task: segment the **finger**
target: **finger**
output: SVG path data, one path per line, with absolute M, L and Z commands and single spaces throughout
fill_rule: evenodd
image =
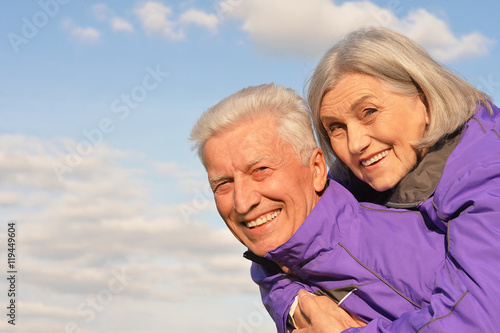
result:
M 311 319 L 311 316 L 318 307 L 318 306 L 315 299 L 316 296 L 310 293 L 305 290 L 301 289 L 298 293 L 298 308 L 303 315 L 303 316 L 309 320 Z
M 306 317 L 302 312 L 299 307 L 297 307 L 294 313 L 293 318 L 295 323 L 295 327 L 298 329 L 309 327 L 310 323 Z
M 367 324 L 349 313 L 338 305 L 330 298 L 326 296 L 316 296 L 302 289 L 298 294 L 298 304 L 297 308 L 309 322 L 313 326 L 319 322 L 334 320 L 336 325 L 340 328 L 361 327 Z
M 295 329 L 290 333 L 312 333 L 308 328 L 304 328 L 302 329 Z

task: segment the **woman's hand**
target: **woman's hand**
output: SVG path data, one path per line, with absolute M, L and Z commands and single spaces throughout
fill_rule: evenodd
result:
M 291 333 L 339 333 L 348 328 L 355 327 L 361 327 L 366 326 L 366 323 L 351 315 L 336 304 L 333 300 L 326 296 L 316 296 L 311 294 L 304 290 L 299 290 L 299 296 L 298 305 L 295 311 L 294 318 L 298 328 Z

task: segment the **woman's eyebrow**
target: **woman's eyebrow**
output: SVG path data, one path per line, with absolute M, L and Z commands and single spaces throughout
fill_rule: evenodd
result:
M 365 95 L 361 97 L 352 104 L 351 103 L 350 110 L 352 112 L 360 106 L 358 105 L 362 104 L 365 100 L 375 97 L 372 95 Z
M 337 120 L 337 118 L 332 116 L 321 116 L 320 118 L 322 123 L 327 122 L 336 122 Z

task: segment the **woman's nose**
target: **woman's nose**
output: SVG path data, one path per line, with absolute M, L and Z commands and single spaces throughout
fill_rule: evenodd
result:
M 354 155 L 358 155 L 363 153 L 369 146 L 371 142 L 371 138 L 369 136 L 365 127 L 361 125 L 353 125 L 348 127 L 347 131 L 348 145 L 349 152 Z

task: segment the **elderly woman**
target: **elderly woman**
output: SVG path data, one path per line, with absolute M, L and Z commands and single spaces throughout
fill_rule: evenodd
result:
M 353 328 L 347 332 L 492 332 L 500 330 L 500 109 L 493 105 L 489 97 L 431 59 L 423 49 L 405 36 L 389 30 L 373 28 L 353 32 L 327 52 L 317 67 L 310 81 L 308 99 L 316 132 L 321 146 L 330 158 L 331 176 L 345 186 L 358 200 L 380 203 L 390 207 L 403 207 L 420 211 L 429 227 L 447 234 L 446 255 L 440 268 L 435 273 L 435 281 L 430 304 L 420 310 L 406 313 L 392 323 L 382 319 L 372 321 L 364 328 Z M 335 311 L 319 307 L 312 297 L 301 297 L 298 306 L 311 323 L 311 327 L 293 332 L 331 332 L 328 325 L 337 321 Z

